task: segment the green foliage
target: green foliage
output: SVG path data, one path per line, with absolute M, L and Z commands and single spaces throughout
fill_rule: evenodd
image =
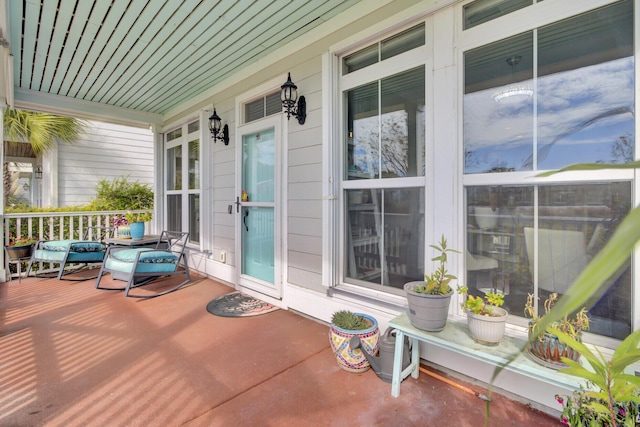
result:
M 149 212 L 134 212 L 128 211 L 124 216 L 125 216 L 125 218 L 129 224 L 137 222 L 147 222 L 151 220 L 153 215 Z
M 621 270 L 640 239 L 640 206 L 631 210 L 618 226 L 604 247 L 597 253 L 551 310 L 538 320 L 538 331 L 546 330 L 554 323 L 564 318 L 567 314 L 580 310 L 588 301 L 591 297 L 603 293 L 609 285 L 608 279 Z M 632 169 L 640 168 L 640 162 L 631 162 L 624 164 L 577 164 L 555 171 L 539 174 L 538 177 L 549 176 L 557 173 L 576 170 Z M 496 368 L 492 376 L 491 383 L 495 380 L 498 375 L 521 354 L 525 352 L 530 343 L 538 338 L 532 333 L 527 343 L 521 348 L 519 352 L 512 355 L 507 361 Z
M 148 184 L 142 184 L 137 181 L 133 182 L 129 181 L 128 176 L 116 178 L 111 181 L 104 179 L 100 180 L 96 186 L 96 196 L 89 204 L 92 210 L 98 211 L 109 210 L 135 210 L 152 209 L 154 194 L 151 188 Z
M 501 307 L 504 302 L 504 295 L 495 293 L 488 293 L 483 297 L 475 297 L 472 295 L 468 295 L 468 287 L 459 287 L 456 289 L 459 294 L 467 296 L 465 300 L 461 303 L 461 307 L 472 312 L 477 315 L 492 316 L 494 307 Z
M 557 329 L 550 328 L 549 331 L 558 337 L 560 341 L 576 350 L 587 362 L 591 366 L 591 370 L 570 359 L 563 357 L 563 362 L 569 366 L 558 371 L 566 374 L 586 380 L 586 384 L 575 391 L 572 397 L 556 395 L 556 400 L 564 406 L 561 421 L 565 424 L 571 426 L 635 426 L 639 414 L 638 407 L 640 403 L 640 378 L 630 373 L 626 373 L 628 367 L 640 360 L 640 331 L 636 331 L 627 337 L 617 348 L 608 362 L 596 347 L 597 356 L 587 346 L 565 333 Z
M 347 310 L 342 310 L 334 313 L 332 317 L 332 324 L 342 329 L 349 330 L 364 330 L 369 328 L 372 326 L 367 319 L 352 312 Z
M 23 238 L 15 238 L 10 232 L 9 240 L 6 246 L 13 246 L 18 247 L 23 246 L 27 246 L 35 244 L 38 240 L 37 238 L 21 237 Z
M 87 125 L 84 121 L 75 118 L 35 112 L 25 110 L 6 108 L 4 111 L 3 124 L 4 122 L 4 139 L 12 143 L 25 142 L 29 142 L 34 152 L 37 154 L 50 150 L 55 147 L 55 142 L 60 141 L 66 143 L 72 143 L 78 140 Z
M 438 252 L 439 252 L 439 255 L 431 259 L 439 263 L 437 268 L 432 274 L 424 274 L 425 282 L 414 289 L 415 292 L 420 293 L 434 295 L 445 295 L 453 291 L 449 284 L 453 280 L 457 280 L 456 276 L 449 274 L 446 268 L 447 258 L 447 253 L 453 252 L 456 253 L 460 253 L 457 251 L 447 247 L 447 242 L 443 234 L 439 243 L 439 244 L 429 246 Z

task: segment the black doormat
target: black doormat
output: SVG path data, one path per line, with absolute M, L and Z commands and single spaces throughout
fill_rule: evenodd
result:
M 223 317 L 244 317 L 255 316 L 269 313 L 279 309 L 277 307 L 253 297 L 241 293 L 238 291 L 223 295 L 209 302 L 206 308 L 209 313 Z

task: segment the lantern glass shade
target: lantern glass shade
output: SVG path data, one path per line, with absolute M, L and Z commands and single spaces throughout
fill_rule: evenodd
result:
M 36 179 L 42 179 L 42 175 L 43 173 L 41 164 L 36 167 L 35 173 L 34 174 Z
M 291 80 L 290 74 L 289 72 L 287 81 L 281 86 L 281 101 L 285 104 L 290 105 L 294 105 L 298 97 L 297 91 L 297 87 Z
M 209 128 L 213 136 L 217 135 L 221 128 L 221 119 L 217 114 L 215 108 L 213 113 L 209 118 Z

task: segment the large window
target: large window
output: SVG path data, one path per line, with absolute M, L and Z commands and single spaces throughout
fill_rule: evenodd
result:
M 342 198 L 343 220 L 343 262 L 342 277 L 345 282 L 368 287 L 382 287 L 392 293 L 399 292 L 405 282 L 422 278 L 424 268 L 425 172 L 425 30 L 422 24 L 363 48 L 342 58 L 343 132 L 342 146 L 343 162 Z
M 194 121 L 166 134 L 166 153 L 167 219 L 167 229 L 173 231 L 186 231 L 190 232 L 189 239 L 191 243 L 200 243 L 200 152 L 199 127 L 198 121 Z
M 556 169 L 575 163 L 623 163 L 635 159 L 634 92 L 633 1 L 625 0 L 488 44 L 464 51 L 464 106 L 463 133 L 467 223 L 467 276 L 474 292 L 481 294 L 493 289 L 502 292 L 512 316 L 521 316 L 527 293 L 535 294 L 541 302 L 552 292 L 563 294 L 592 257 L 604 244 L 633 204 L 633 174 L 621 175 L 615 180 L 605 171 L 573 174 L 570 184 L 562 183 L 560 176 L 552 183 L 528 174 L 525 180 L 521 172 Z M 632 330 L 630 261 L 626 268 L 610 280 L 608 291 L 592 300 L 588 307 L 593 320 L 592 333 L 623 339 Z M 477 7 L 494 2 L 478 1 L 470 4 Z

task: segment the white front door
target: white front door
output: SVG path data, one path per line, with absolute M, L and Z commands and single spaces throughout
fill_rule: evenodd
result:
M 239 129 L 238 157 L 240 170 L 236 187 L 239 200 L 236 224 L 236 236 L 238 260 L 238 281 L 239 285 L 276 298 L 281 298 L 282 292 L 280 254 L 281 249 L 280 198 L 282 184 L 280 155 L 281 141 L 281 116 L 255 121 Z

